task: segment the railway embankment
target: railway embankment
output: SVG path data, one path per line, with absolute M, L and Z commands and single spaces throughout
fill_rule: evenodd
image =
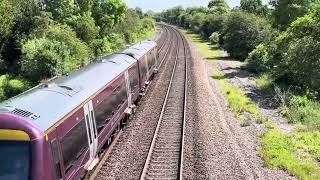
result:
M 265 82 L 265 77 L 257 77 L 253 74 L 247 71 L 244 63 L 228 57 L 226 53 L 211 45 L 201 40 L 197 35 L 188 33 L 189 40 L 193 42 L 194 48 L 197 51 L 193 53 L 198 55 L 198 59 L 202 59 L 209 79 L 210 85 L 213 89 L 225 110 L 224 114 L 232 113 L 228 120 L 232 119 L 236 121 L 238 125 L 234 128 L 230 127 L 234 135 L 239 134 L 240 140 L 237 136 L 233 137 L 239 142 L 242 151 L 251 145 L 251 162 L 257 166 L 261 167 L 256 177 L 267 179 L 266 172 L 270 173 L 269 178 L 284 179 L 290 178 L 307 179 L 317 179 L 319 176 L 318 154 L 319 140 L 319 133 L 300 123 L 294 123 L 283 114 L 283 106 L 281 103 L 288 94 L 275 85 L 272 91 L 266 91 L 262 88 Z M 302 108 L 306 117 L 310 114 L 308 108 L 309 104 Z M 284 171 L 274 169 L 283 169 Z

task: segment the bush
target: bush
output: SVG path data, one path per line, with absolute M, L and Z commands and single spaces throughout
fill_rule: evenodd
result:
M 207 39 L 215 32 L 222 33 L 224 22 L 225 24 L 226 18 L 226 14 L 220 14 L 222 15 L 215 14 L 211 14 L 207 16 L 203 23 L 201 28 L 202 34 L 205 39 Z
M 215 45 L 219 43 L 220 34 L 217 32 L 216 32 L 212 33 L 212 34 L 209 38 L 211 44 Z
M 28 89 L 29 89 L 30 86 L 29 85 L 26 81 L 14 79 L 12 79 L 8 82 L 8 86 L 5 90 L 6 97 L 10 97 L 15 96 L 19 94 Z
M 31 39 L 25 42 L 22 47 L 22 51 L 23 55 L 21 63 L 21 71 L 23 72 L 24 76 L 34 82 L 38 82 L 40 80 L 52 77 L 53 76 L 61 74 L 64 72 L 64 67 L 63 63 L 69 61 L 71 55 L 64 43 L 53 40 L 50 40 L 46 38 L 41 38 L 39 39 Z
M 35 29 L 28 39 L 22 41 L 21 48 L 22 53 L 21 68 L 22 71 L 31 81 L 36 82 L 44 78 L 49 78 L 53 76 L 68 73 L 85 65 L 89 63 L 93 57 L 93 53 L 91 49 L 83 42 L 77 38 L 76 33 L 68 26 L 55 23 L 45 13 L 40 17 L 38 17 L 38 21 L 39 26 Z
M 320 11 L 320 5 L 318 5 L 314 12 L 312 12 L 305 16 L 294 21 L 288 29 L 288 30 L 282 33 L 276 40 L 276 47 L 272 55 L 273 64 L 276 68 L 273 69 L 278 78 L 284 80 L 288 83 L 301 87 L 306 90 L 312 90 L 320 93 L 320 60 L 320 38 L 319 34 L 320 30 L 320 16 L 318 12 Z
M 246 60 L 247 66 L 249 70 L 249 71 L 257 73 L 259 73 L 267 71 L 269 69 L 267 64 L 270 58 L 269 53 L 267 48 L 264 44 L 260 44 L 251 52 L 249 54 Z
M 1 75 L 0 78 L 0 101 L 6 100 L 7 99 L 11 97 L 19 94 L 26 90 L 30 87 L 28 82 L 24 81 L 25 80 L 12 79 L 10 76 L 6 75 Z
M 285 114 L 287 117 L 289 122 L 294 123 L 301 123 L 305 125 L 310 129 L 320 130 L 320 105 L 319 103 L 312 100 L 310 100 L 305 96 L 293 96 L 293 97 L 289 102 L 288 110 Z
M 245 60 L 250 52 L 258 45 L 261 43 L 269 41 L 272 35 L 272 30 L 270 24 L 264 19 L 254 15 L 242 12 L 237 11 L 231 13 L 227 19 L 223 32 L 224 38 L 224 44 L 223 46 L 228 53 L 229 53 L 231 57 L 237 58 L 241 60 Z

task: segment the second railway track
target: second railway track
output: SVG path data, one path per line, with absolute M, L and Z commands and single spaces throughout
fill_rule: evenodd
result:
M 142 174 L 140 179 L 182 179 L 183 152 L 184 132 L 186 110 L 187 78 L 187 68 L 188 50 L 186 42 L 184 38 L 178 30 L 174 30 L 175 36 L 182 40 L 177 41 L 175 61 L 170 82 L 159 119 L 144 167 Z

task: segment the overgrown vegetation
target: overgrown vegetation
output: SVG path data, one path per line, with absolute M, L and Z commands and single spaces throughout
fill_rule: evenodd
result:
M 261 123 L 266 122 L 266 119 L 264 119 L 259 110 L 259 106 L 248 98 L 242 90 L 232 85 L 224 80 L 225 78 L 223 74 L 219 71 L 217 70 L 213 72 L 212 77 L 215 79 L 219 80 L 221 87 L 221 91 L 226 97 L 229 104 L 230 109 L 237 114 L 238 119 L 240 119 L 242 127 L 243 126 L 247 126 L 249 122 L 247 120 L 251 117 L 246 117 L 247 113 L 255 119 L 257 123 Z
M 10 87 L 27 87 L 32 86 L 38 83 L 42 80 L 68 73 L 74 70 L 93 62 L 97 57 L 107 55 L 123 48 L 128 44 L 132 44 L 138 41 L 152 36 L 155 32 L 155 25 L 151 12 L 144 14 L 140 8 L 132 9 L 128 9 L 127 5 L 121 0 L 46 0 L 42 1 L 36 0 L 2 0 L 0 4 L 0 74 L 10 78 L 9 82 L 14 81 L 8 85 L 0 85 L 0 100 L 4 100 L 18 93 L 27 88 L 17 88 L 20 90 L 10 90 Z M 9 91 L 11 93 L 2 93 Z
M 319 160 L 320 144 L 320 132 L 296 132 L 290 135 L 285 134 L 275 129 L 271 130 L 264 135 L 261 143 L 265 146 L 259 151 L 268 166 L 276 168 L 285 169 L 300 179 L 317 180 L 320 176 L 320 168 L 318 164 Z
M 228 52 L 231 57 L 245 62 L 245 68 L 257 75 L 257 87 L 274 99 L 279 105 L 279 111 L 293 124 L 297 127 L 295 132 L 288 134 L 283 133 L 267 121 L 263 124 L 272 129 L 262 136 L 262 147 L 260 151 L 269 166 L 288 170 L 292 174 L 301 179 L 318 179 L 320 175 L 319 159 L 320 149 L 319 141 L 320 123 L 320 80 L 320 41 L 319 37 L 320 27 L 320 2 L 316 0 L 291 1 L 285 0 L 271 0 L 269 6 L 262 4 L 261 0 L 241 0 L 240 6 L 230 10 L 225 0 L 210 0 L 208 7 L 197 7 L 184 9 L 179 6 L 156 15 L 157 19 L 179 26 L 198 35 L 192 34 L 193 39 L 200 48 L 201 55 L 207 59 L 225 59 L 216 54 L 218 47 Z M 222 85 L 222 90 L 229 102 L 230 107 L 237 115 L 243 125 L 248 125 L 244 116 L 247 112 L 253 114 L 255 118 L 264 121 L 258 114 L 258 105 L 250 102 L 242 91 L 226 83 L 222 74 L 215 71 L 212 77 L 220 81 Z

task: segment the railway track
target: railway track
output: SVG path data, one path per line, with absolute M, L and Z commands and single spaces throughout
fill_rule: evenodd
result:
M 171 53 L 172 48 L 174 48 L 175 41 L 176 41 L 175 37 L 172 36 L 173 32 L 173 30 L 169 28 L 165 27 L 162 27 L 164 30 L 163 36 L 158 41 L 159 45 L 160 44 L 158 52 L 158 56 L 159 62 L 157 63 L 160 63 L 158 68 L 161 69 L 165 61 L 169 59 Z M 111 152 L 117 140 L 121 134 L 120 132 L 119 134 L 115 135 L 115 138 L 114 142 L 111 143 L 108 148 L 104 153 L 100 155 L 100 160 L 101 160 L 97 166 L 94 170 L 88 173 L 84 179 L 88 179 L 92 180 L 96 178 L 100 171 L 104 163 L 105 165 L 106 161 L 110 155 Z
M 140 179 L 182 179 L 184 142 L 184 131 L 186 111 L 187 93 L 187 68 L 188 50 L 186 41 L 179 31 L 174 30 L 172 28 L 168 28 L 173 30 L 175 35 L 177 39 L 182 39 L 182 41 L 177 41 L 175 60 L 167 93 L 163 104 L 162 109 L 154 135 L 142 173 Z

